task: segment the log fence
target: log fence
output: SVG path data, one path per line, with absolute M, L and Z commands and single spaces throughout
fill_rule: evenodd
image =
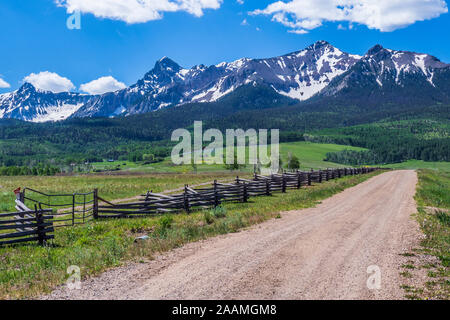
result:
M 342 169 L 332 169 L 313 171 L 304 171 L 288 172 L 266 176 L 255 174 L 252 180 L 238 177 L 231 183 L 221 183 L 214 181 L 211 187 L 190 188 L 187 184 L 184 188 L 184 192 L 180 194 L 168 195 L 161 194 L 150 191 L 142 195 L 142 198 L 136 202 L 120 204 L 114 204 L 105 200 L 97 195 L 94 198 L 94 217 L 99 218 L 128 218 L 167 213 L 191 212 L 194 210 L 217 207 L 226 202 L 248 202 L 250 198 L 262 196 L 270 196 L 277 192 L 285 193 L 290 189 L 299 189 L 303 187 L 310 186 L 314 183 L 320 183 L 349 175 L 365 174 L 378 170 L 375 168 L 346 168 Z

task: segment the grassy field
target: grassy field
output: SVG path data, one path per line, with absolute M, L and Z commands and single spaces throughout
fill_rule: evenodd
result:
M 292 142 L 290 143 L 284 143 L 280 145 L 280 151 L 281 157 L 284 163 L 287 163 L 288 155 L 289 152 L 298 157 L 302 168 L 305 169 L 315 169 L 338 168 L 348 167 L 348 165 L 344 165 L 323 161 L 327 153 L 345 150 L 350 150 L 361 151 L 366 149 L 356 147 L 333 144 L 320 144 L 308 142 Z
M 50 291 L 54 287 L 65 282 L 68 276 L 66 270 L 68 266 L 76 265 L 81 268 L 82 277 L 98 274 L 108 268 L 121 265 L 126 261 L 145 261 L 159 252 L 163 252 L 190 242 L 221 234 L 238 231 L 240 229 L 278 216 L 278 212 L 315 206 L 320 201 L 370 178 L 380 172 L 370 174 L 346 177 L 299 190 L 291 190 L 285 194 L 277 194 L 271 197 L 257 198 L 246 204 L 227 204 L 220 210 L 212 211 L 200 211 L 189 215 L 183 214 L 141 219 L 131 219 L 100 221 L 94 221 L 82 226 L 57 230 L 55 239 L 52 245 L 45 247 L 30 245 L 0 248 L 0 299 L 26 298 Z M 147 234 L 151 238 L 144 242 L 135 243 L 134 238 Z
M 406 284 L 401 287 L 405 290 L 405 296 L 410 299 L 441 299 L 446 300 L 450 299 L 450 197 L 450 172 L 423 169 L 418 171 L 419 181 L 415 198 L 418 206 L 418 211 L 416 218 L 425 236 L 421 242 L 421 247 L 416 249 L 410 253 L 406 253 L 411 259 L 407 265 L 403 266 L 406 269 L 400 274 L 406 278 L 412 278 L 410 284 Z M 425 270 L 427 279 L 423 285 L 420 283 L 423 276 L 419 276 L 419 279 L 414 279 L 416 270 Z M 426 256 L 435 256 L 440 263 L 432 262 Z
M 450 172 L 450 162 L 427 162 L 420 160 L 410 160 L 405 162 L 393 164 L 389 164 L 381 166 L 381 167 L 397 169 L 410 169 L 414 170 L 419 169 L 424 169 L 439 170 L 445 172 Z
M 298 157 L 302 169 L 318 169 L 344 167 L 344 165 L 323 161 L 327 153 L 345 150 L 363 150 L 365 149 L 355 147 L 332 144 L 321 144 L 301 141 L 299 142 L 284 143 L 280 144 L 280 154 L 283 163 L 286 164 L 288 160 L 288 154 L 289 152 Z M 122 171 L 137 172 L 173 172 L 186 173 L 194 171 L 192 166 L 179 166 L 173 165 L 169 157 L 162 162 L 153 164 L 144 165 L 137 163 L 126 161 L 102 162 L 92 164 L 94 169 L 101 170 L 109 170 L 119 167 Z M 215 172 L 226 171 L 223 165 L 199 165 L 197 169 L 200 172 Z M 253 166 L 248 165 L 244 170 L 249 171 L 253 171 Z

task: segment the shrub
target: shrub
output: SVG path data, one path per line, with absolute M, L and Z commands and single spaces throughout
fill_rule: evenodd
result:
M 212 224 L 214 221 L 214 217 L 212 212 L 210 211 L 205 211 L 204 213 L 204 217 L 203 217 L 205 222 L 208 224 Z
M 221 206 L 219 206 L 215 208 L 211 211 L 211 213 L 215 218 L 222 218 L 226 216 L 227 212 L 225 208 Z
M 161 229 L 161 231 L 165 231 L 171 228 L 172 226 L 173 221 L 173 217 L 168 215 L 164 215 L 159 219 L 158 223 Z

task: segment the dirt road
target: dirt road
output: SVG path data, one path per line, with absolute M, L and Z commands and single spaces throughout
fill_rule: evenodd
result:
M 55 291 L 47 298 L 66 299 L 385 299 L 402 298 L 400 267 L 405 258 L 399 255 L 415 245 L 420 237 L 417 223 L 410 217 L 416 208 L 413 198 L 418 177 L 414 171 L 395 171 L 381 174 L 324 201 L 315 208 L 282 213 L 282 219 L 275 219 L 238 233 L 226 235 L 187 245 L 158 257 L 153 261 L 142 264 L 134 264 L 108 271 L 99 277 L 82 282 L 82 290 L 69 290 L 63 287 Z M 371 274 L 367 273 L 368 266 L 377 266 L 381 273 L 381 288 L 369 290 L 366 283 Z

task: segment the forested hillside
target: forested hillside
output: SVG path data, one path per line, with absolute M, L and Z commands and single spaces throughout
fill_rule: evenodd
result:
M 383 122 L 343 128 L 321 130 L 311 135 L 307 136 L 307 139 L 316 142 L 330 142 L 362 147 L 370 149 L 370 151 L 360 152 L 343 151 L 335 153 L 331 153 L 327 155 L 327 160 L 339 163 L 356 165 L 357 164 L 369 164 L 394 163 L 414 159 L 418 159 L 426 161 L 450 161 L 450 122 L 443 120 L 416 120 L 388 122 Z
M 396 162 L 411 159 L 430 161 L 449 161 L 449 128 L 450 106 L 441 104 L 435 104 L 430 106 L 414 105 L 381 105 L 377 106 L 349 105 L 339 101 L 299 103 L 289 98 L 280 95 L 266 87 L 249 85 L 240 88 L 231 94 L 214 103 L 191 104 L 168 108 L 146 114 L 115 118 L 71 119 L 59 122 L 39 124 L 8 120 L 0 120 L 0 166 L 35 166 L 39 163 L 54 165 L 99 161 L 103 159 L 130 160 L 142 158 L 142 154 L 152 154 L 155 160 L 167 156 L 170 152 L 170 135 L 175 128 L 190 128 L 195 120 L 203 120 L 205 129 L 213 127 L 223 130 L 230 128 L 252 128 L 281 129 L 281 142 L 303 140 L 303 134 L 314 141 L 329 142 L 364 147 L 372 151 L 363 155 L 357 155 L 361 163 Z M 348 163 L 346 154 L 335 154 L 329 156 L 331 160 L 343 163 Z

